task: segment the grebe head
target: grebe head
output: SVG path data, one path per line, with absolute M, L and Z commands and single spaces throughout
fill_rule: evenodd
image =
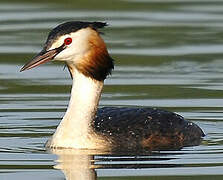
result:
M 72 21 L 61 24 L 53 29 L 49 34 L 46 42 L 42 51 L 38 54 L 29 62 L 22 67 L 20 71 L 28 70 L 39 65 L 52 60 L 63 61 L 66 63 L 72 75 L 74 69 L 76 69 L 83 74 L 88 77 L 101 81 L 105 79 L 108 74 L 110 74 L 113 67 L 113 59 L 109 55 L 105 44 L 98 31 L 99 28 L 102 28 L 108 24 L 101 22 L 87 22 L 75 21 Z

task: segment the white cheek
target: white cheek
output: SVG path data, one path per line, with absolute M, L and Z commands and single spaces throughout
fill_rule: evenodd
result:
M 56 56 L 55 56 L 54 60 L 65 61 L 77 61 L 77 59 L 81 60 L 79 59 L 84 56 L 89 49 L 89 45 L 88 45 L 87 41 L 82 41 L 82 39 L 78 40 L 77 40 L 68 46 L 61 52 Z
M 63 61 L 69 61 L 71 57 L 74 57 L 75 56 L 74 51 L 73 53 L 71 47 L 66 47 L 66 48 L 59 53 L 59 54 L 54 57 L 54 60 Z

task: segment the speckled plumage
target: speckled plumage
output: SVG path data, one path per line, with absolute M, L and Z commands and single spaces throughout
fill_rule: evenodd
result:
M 185 146 L 189 146 L 198 145 L 204 135 L 203 131 L 194 123 L 186 120 L 181 116 L 175 113 L 155 108 L 148 108 L 110 107 L 99 108 L 93 125 L 95 129 L 98 133 L 108 137 L 113 145 L 112 145 L 114 149 L 122 149 L 123 147 L 129 149 L 147 149 L 151 150 L 172 149 L 179 149 Z

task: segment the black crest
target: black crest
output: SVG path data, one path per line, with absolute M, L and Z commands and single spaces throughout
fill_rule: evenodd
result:
M 107 26 L 107 23 L 103 22 L 90 22 L 74 21 L 70 21 L 59 25 L 52 30 L 49 34 L 47 41 L 49 41 L 66 34 L 77 31 L 83 28 L 91 27 L 92 29 L 97 30 L 106 26 Z

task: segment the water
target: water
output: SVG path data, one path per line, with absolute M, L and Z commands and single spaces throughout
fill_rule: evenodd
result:
M 69 8 L 56 4 L 30 4 L 24 3 L 0 4 L 0 58 L 1 62 L 0 73 L 0 179 L 6 180 L 13 179 L 63 179 L 65 175 L 69 178 L 86 179 L 96 179 L 95 171 L 99 179 L 160 179 L 185 179 L 189 177 L 193 179 L 223 179 L 223 114 L 222 109 L 223 103 L 223 82 L 222 78 L 223 68 L 223 40 L 222 36 L 223 18 L 223 2 L 219 0 L 213 1 L 184 0 L 140 1 L 129 0 L 116 2 L 117 7 L 114 12 L 114 5 L 103 3 L 103 9 L 87 4 L 71 4 Z M 116 67 L 112 77 L 107 78 L 100 106 L 155 106 L 176 112 L 198 124 L 203 129 L 207 135 L 200 146 L 184 148 L 180 151 L 166 151 L 135 155 L 127 154 L 118 155 L 104 154 L 96 152 L 46 152 L 43 145 L 52 134 L 63 116 L 68 104 L 70 93 L 71 81 L 67 70 L 63 70 L 63 64 L 50 63 L 26 72 L 19 73 L 20 67 L 39 51 L 50 29 L 63 21 L 80 20 L 97 20 L 106 21 L 111 25 L 104 30 L 105 34 L 103 36 L 113 57 L 116 61 Z

